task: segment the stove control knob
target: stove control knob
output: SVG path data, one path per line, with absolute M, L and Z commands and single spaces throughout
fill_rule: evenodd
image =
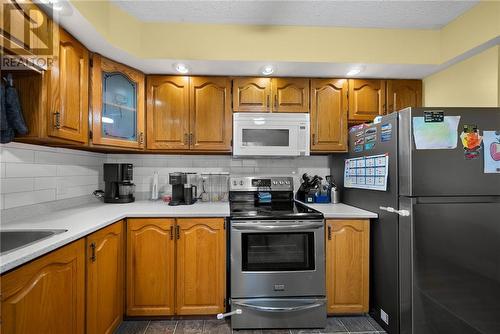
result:
M 234 187 L 235 186 L 237 185 L 237 181 L 235 179 L 233 182 Z
M 244 183 L 242 179 L 240 182 L 241 187 L 242 186 L 243 186 Z
M 279 184 L 282 185 L 285 183 L 283 181 L 279 181 Z
M 285 184 L 289 185 L 290 183 L 290 181 L 285 181 Z
M 277 183 L 277 181 L 273 181 L 273 184 L 276 185 Z

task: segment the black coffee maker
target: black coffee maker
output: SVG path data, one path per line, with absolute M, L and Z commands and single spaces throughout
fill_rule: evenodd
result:
M 105 203 L 129 203 L 135 201 L 134 193 L 135 189 L 135 184 L 131 182 L 133 178 L 133 165 L 125 163 L 120 164 L 116 163 L 104 163 L 104 176 L 105 188 L 103 196 L 102 196 Z
M 172 185 L 172 198 L 169 204 L 171 206 L 182 205 L 186 205 L 195 204 L 197 197 L 197 186 L 188 183 L 188 177 L 189 173 L 175 172 L 177 173 L 169 173 L 169 184 Z

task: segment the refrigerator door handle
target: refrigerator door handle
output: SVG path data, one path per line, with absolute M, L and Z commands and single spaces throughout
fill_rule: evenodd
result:
M 386 207 L 380 206 L 379 209 L 382 210 L 393 213 L 395 213 L 401 216 L 409 216 L 410 214 L 411 213 L 407 210 L 397 210 L 391 207 Z

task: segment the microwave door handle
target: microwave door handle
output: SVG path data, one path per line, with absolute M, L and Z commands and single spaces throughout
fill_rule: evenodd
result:
M 274 231 L 294 229 L 299 229 L 303 230 L 308 229 L 318 229 L 323 227 L 323 222 L 319 222 L 317 223 L 291 224 L 281 225 L 260 225 L 252 223 L 232 223 L 231 225 L 234 229 L 241 230 L 251 230 L 270 231 Z
M 320 307 L 324 305 L 324 302 L 318 302 L 310 304 L 298 306 L 282 307 L 261 306 L 257 305 L 249 304 L 250 303 L 234 302 L 233 300 L 233 304 L 239 306 L 260 311 L 271 312 L 286 312 L 301 311 L 314 308 Z

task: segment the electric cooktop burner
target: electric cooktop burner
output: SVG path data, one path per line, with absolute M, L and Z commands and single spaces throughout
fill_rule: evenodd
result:
M 295 201 L 283 203 L 267 203 L 263 204 L 243 202 L 230 203 L 230 211 L 231 219 L 263 219 L 270 220 L 293 219 L 323 219 L 323 215 L 319 212 Z

